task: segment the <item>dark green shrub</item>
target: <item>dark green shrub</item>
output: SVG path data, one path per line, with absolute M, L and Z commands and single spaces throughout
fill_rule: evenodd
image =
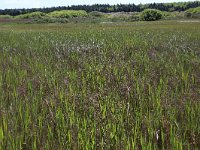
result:
M 141 17 L 141 19 L 145 21 L 153 21 L 160 20 L 163 16 L 162 12 L 158 10 L 154 9 L 146 9 L 142 12 Z

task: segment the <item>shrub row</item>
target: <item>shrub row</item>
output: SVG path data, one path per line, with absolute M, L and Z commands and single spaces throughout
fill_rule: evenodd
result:
M 176 16 L 172 18 L 176 18 L 177 14 L 173 13 L 165 12 L 159 11 L 161 10 L 151 9 L 145 9 L 143 12 L 139 13 L 115 13 L 107 14 L 95 11 L 93 12 L 87 13 L 86 11 L 80 10 L 68 10 L 56 11 L 49 13 L 36 12 L 19 15 L 15 17 L 7 15 L 0 15 L 0 19 L 10 19 L 14 18 L 19 19 L 32 19 L 37 21 L 35 22 L 43 22 L 50 23 L 54 22 L 65 23 L 69 21 L 68 19 L 74 18 L 85 17 L 92 20 L 92 19 L 97 18 L 106 19 L 110 21 L 137 21 L 141 20 L 146 21 L 154 21 L 159 20 L 163 18 L 167 18 L 169 19 L 170 17 L 175 15 Z M 183 13 L 185 17 L 198 18 L 200 18 L 200 7 L 198 7 L 196 8 L 190 9 L 185 12 L 185 14 Z

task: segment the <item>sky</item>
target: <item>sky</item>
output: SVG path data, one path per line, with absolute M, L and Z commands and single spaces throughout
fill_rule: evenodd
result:
M 95 4 L 127 4 L 132 3 L 136 4 L 145 3 L 155 3 L 153 2 L 159 3 L 170 2 L 174 2 L 189 1 L 187 0 L 69 0 L 71 1 L 67 0 L 0 0 L 0 9 L 13 8 L 41 8 L 46 7 L 61 6 L 65 6 L 83 4 L 90 4 L 88 5 Z

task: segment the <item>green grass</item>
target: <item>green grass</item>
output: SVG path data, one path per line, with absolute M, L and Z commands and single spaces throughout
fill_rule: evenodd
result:
M 166 22 L 152 22 L 105 24 L 69 24 L 65 25 L 57 24 L 26 25 L 20 24 L 0 24 L 0 102 L 0 149 L 121 149 L 198 149 L 200 145 L 200 73 L 200 32 L 199 23 L 181 23 L 164 21 Z

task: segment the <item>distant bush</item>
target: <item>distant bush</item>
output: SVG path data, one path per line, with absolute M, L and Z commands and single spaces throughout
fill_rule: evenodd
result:
M 185 10 L 185 16 L 189 18 L 200 18 L 200 7 L 195 7 L 197 8 L 192 8 L 187 10 L 186 12 Z
M 86 11 L 80 10 L 63 10 L 61 11 L 55 11 L 48 14 L 49 17 L 58 18 L 67 18 L 80 17 L 84 17 L 88 15 Z
M 128 21 L 129 17 L 128 15 L 118 12 L 119 13 L 112 13 L 108 16 L 107 17 L 110 21 L 114 22 L 123 21 Z
M 137 20 L 138 22 L 137 14 L 139 13 L 127 12 L 117 12 L 113 13 L 109 13 L 107 16 L 107 19 L 113 22 L 128 21 L 126 22 L 132 21 L 136 21 Z
M 161 12 L 163 13 L 163 17 L 161 18 L 164 18 L 166 20 L 172 20 L 177 19 L 175 20 L 180 19 L 184 19 L 184 12 L 179 12 L 176 11 L 172 12 Z
M 0 15 L 0 19 L 12 19 L 13 17 L 9 15 Z
M 197 8 L 192 8 L 187 10 L 186 12 L 189 12 L 193 14 L 199 14 L 200 12 L 200 7 L 195 7 Z
M 152 9 L 146 9 L 142 12 L 141 17 L 141 19 L 145 21 L 153 21 L 160 20 L 163 16 L 162 12 L 160 10 Z
M 21 15 L 16 16 L 15 18 L 20 19 L 38 19 L 42 18 L 47 14 L 40 12 L 32 12 L 34 13 L 29 13 Z
M 141 17 L 140 19 L 140 13 L 137 13 L 133 14 L 130 18 L 131 21 L 140 21 Z
M 89 15 L 95 17 L 103 17 L 104 15 L 104 13 L 96 11 L 92 11 L 94 12 L 90 12 Z

